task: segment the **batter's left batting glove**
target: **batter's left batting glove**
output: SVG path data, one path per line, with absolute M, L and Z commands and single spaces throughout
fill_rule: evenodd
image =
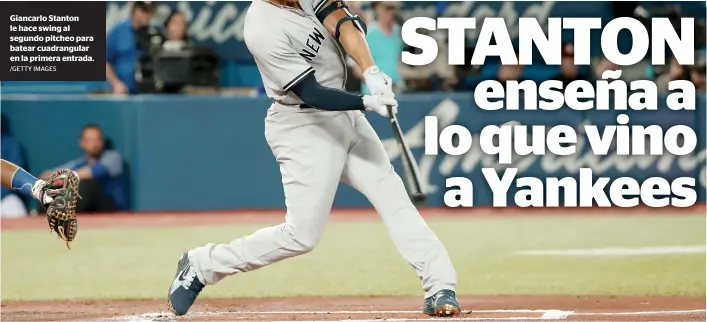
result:
M 393 84 L 392 79 L 387 75 L 381 71 L 378 67 L 374 65 L 366 69 L 363 73 L 364 80 L 370 94 L 393 94 L 392 88 Z
M 363 96 L 363 101 L 366 111 L 373 111 L 387 118 L 393 117 L 389 114 L 388 107 L 389 105 L 392 109 L 393 115 L 397 114 L 398 103 L 393 94 L 380 94 L 376 95 L 367 95 Z

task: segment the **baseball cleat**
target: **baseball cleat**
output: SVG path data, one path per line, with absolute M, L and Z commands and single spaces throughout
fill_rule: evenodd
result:
M 424 302 L 423 313 L 430 316 L 447 317 L 457 316 L 461 314 L 461 309 L 458 303 L 455 292 L 450 290 L 441 290 L 434 294 L 433 296 L 426 298 Z
M 177 268 L 177 271 L 169 288 L 168 297 L 168 304 L 169 310 L 178 316 L 185 315 L 196 299 L 199 294 L 205 286 L 198 278 L 195 270 L 189 259 L 188 253 L 184 253 L 180 258 Z

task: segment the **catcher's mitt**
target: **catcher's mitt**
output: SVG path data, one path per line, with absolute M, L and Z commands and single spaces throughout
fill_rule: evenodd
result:
M 59 237 L 66 242 L 67 249 L 69 247 L 69 242 L 73 241 L 77 233 L 78 229 L 75 210 L 77 202 L 80 197 L 78 191 L 80 180 L 77 173 L 68 169 L 60 169 L 52 174 L 43 188 L 43 192 L 53 200 L 47 206 L 47 219 L 50 230 L 56 232 Z

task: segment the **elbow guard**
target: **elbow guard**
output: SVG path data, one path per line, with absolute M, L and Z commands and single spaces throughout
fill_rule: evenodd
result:
M 335 11 L 339 9 L 344 10 L 348 17 L 341 18 L 337 23 L 335 31 L 335 38 L 338 40 L 340 36 L 340 28 L 342 24 L 348 21 L 352 21 L 355 27 L 365 34 L 367 33 L 367 26 L 364 20 L 360 16 L 354 15 L 349 11 L 348 7 L 344 2 L 340 0 L 336 0 L 330 4 L 326 7 L 320 10 L 316 15 L 318 19 L 321 23 L 324 23 L 325 18 Z
M 348 21 L 352 21 L 352 22 L 356 28 L 360 30 L 364 35 L 367 33 L 367 27 L 364 21 L 361 17 L 356 15 L 351 15 L 353 16 L 346 17 L 339 20 L 336 27 L 335 38 L 338 40 L 340 36 L 340 28 L 343 23 Z

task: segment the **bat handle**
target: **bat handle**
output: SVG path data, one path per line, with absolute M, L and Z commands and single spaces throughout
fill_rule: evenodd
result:
M 387 105 L 387 110 L 391 119 L 391 122 L 394 122 L 395 120 L 395 115 L 393 113 L 393 106 L 391 105 Z

